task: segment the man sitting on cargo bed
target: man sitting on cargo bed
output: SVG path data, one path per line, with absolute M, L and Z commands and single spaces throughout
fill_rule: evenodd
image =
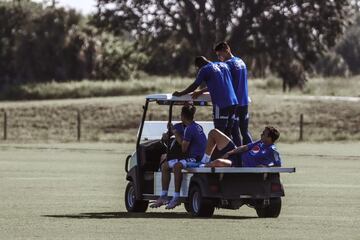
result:
M 274 127 L 268 126 L 262 132 L 260 140 L 249 144 L 237 147 L 235 145 L 227 136 L 215 128 L 209 132 L 208 141 L 205 154 L 204 155 L 202 161 L 204 167 L 272 167 L 274 166 L 281 167 L 281 159 L 274 143 L 279 138 L 280 134 Z M 215 147 L 224 155 L 219 159 L 209 162 L 210 156 Z
M 206 135 L 205 135 L 202 127 L 193 120 L 196 109 L 194 106 L 183 106 L 181 113 L 181 120 L 185 127 L 183 136 L 179 133 L 177 129 L 172 128 L 173 133 L 175 136 L 176 140 L 181 146 L 182 152 L 186 153 L 187 157 L 182 159 L 169 159 L 169 155 L 167 161 L 163 163 L 161 167 L 162 175 L 162 192 L 160 196 L 150 207 L 155 208 L 159 207 L 163 205 L 167 204 L 166 209 L 172 209 L 179 205 L 180 205 L 180 193 L 182 178 L 182 169 L 192 167 L 196 167 L 200 165 L 200 161 L 205 152 L 206 144 Z M 174 176 L 174 180 L 175 190 L 173 197 L 169 203 L 168 203 L 167 198 L 168 191 L 170 180 L 170 172 L 173 168 Z

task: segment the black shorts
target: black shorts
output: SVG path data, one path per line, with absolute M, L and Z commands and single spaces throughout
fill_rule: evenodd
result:
M 230 154 L 229 159 L 232 163 L 232 165 L 230 166 L 235 167 L 242 167 L 242 165 L 241 154 L 239 153 L 235 154 L 231 155 Z
M 167 160 L 176 159 L 184 159 L 188 157 L 186 153 L 185 155 L 182 151 L 182 148 L 180 144 L 174 139 L 171 139 L 170 146 L 170 148 L 167 154 Z
M 241 154 L 237 153 L 239 154 L 236 154 L 230 155 L 228 159 L 232 162 L 232 167 L 241 167 L 242 165 Z M 228 152 L 236 148 L 236 146 L 231 140 L 227 145 L 226 147 L 221 150 L 220 149 L 221 156 L 222 156 Z
M 236 146 L 231 140 L 224 148 L 219 151 L 221 155 L 222 156 L 228 152 L 236 148 Z

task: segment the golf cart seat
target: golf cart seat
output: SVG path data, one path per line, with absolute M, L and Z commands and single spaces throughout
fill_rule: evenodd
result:
M 139 155 L 140 159 L 139 164 L 140 162 L 141 168 L 145 171 L 151 171 L 153 172 L 158 170 L 160 162 L 160 158 L 162 154 L 166 153 L 166 148 L 164 144 L 159 140 L 150 140 L 139 145 Z

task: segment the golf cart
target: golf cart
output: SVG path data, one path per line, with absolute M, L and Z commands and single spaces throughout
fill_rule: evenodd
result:
M 244 204 L 255 209 L 259 217 L 278 217 L 281 210 L 281 199 L 284 195 L 284 190 L 280 178 L 280 173 L 294 173 L 296 168 L 270 167 L 242 168 L 227 167 L 221 168 L 198 168 L 184 169 L 180 194 L 180 198 L 187 212 L 196 217 L 212 217 L 215 208 L 238 209 Z M 125 204 L 128 212 L 146 212 L 150 200 L 155 200 L 160 196 L 162 189 L 161 185 L 160 156 L 168 151 L 169 144 L 163 143 L 161 139 L 162 133 L 168 131 L 169 123 L 173 123 L 173 108 L 177 105 L 181 106 L 188 102 L 192 102 L 196 106 L 202 107 L 211 106 L 211 98 L 207 93 L 194 100 L 188 95 L 180 97 L 175 97 L 170 94 L 155 94 L 146 97 L 141 124 L 138 133 L 135 152 L 127 157 L 125 162 L 126 180 L 129 181 L 125 191 Z M 167 107 L 169 115 L 167 121 L 152 121 L 146 119 L 150 103 Z M 213 127 L 213 121 L 197 121 L 203 128 L 206 135 Z M 172 174 L 169 190 L 169 198 L 174 191 L 173 176 Z

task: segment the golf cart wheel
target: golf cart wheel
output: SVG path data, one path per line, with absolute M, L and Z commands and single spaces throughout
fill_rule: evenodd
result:
M 125 205 L 128 212 L 146 212 L 146 211 L 148 207 L 148 201 L 136 200 L 135 193 L 135 184 L 134 186 L 133 182 L 129 182 L 127 185 L 125 192 Z
M 280 197 L 278 198 L 271 198 L 270 201 L 269 205 L 265 206 L 260 206 L 256 207 L 256 210 L 258 217 L 263 218 L 277 218 L 279 215 L 281 211 L 281 199 Z
M 195 185 L 190 188 L 189 202 L 189 211 L 192 216 L 199 217 L 210 217 L 213 215 L 215 207 L 214 206 L 211 200 L 207 199 L 205 199 L 202 195 L 200 188 L 196 185 Z

